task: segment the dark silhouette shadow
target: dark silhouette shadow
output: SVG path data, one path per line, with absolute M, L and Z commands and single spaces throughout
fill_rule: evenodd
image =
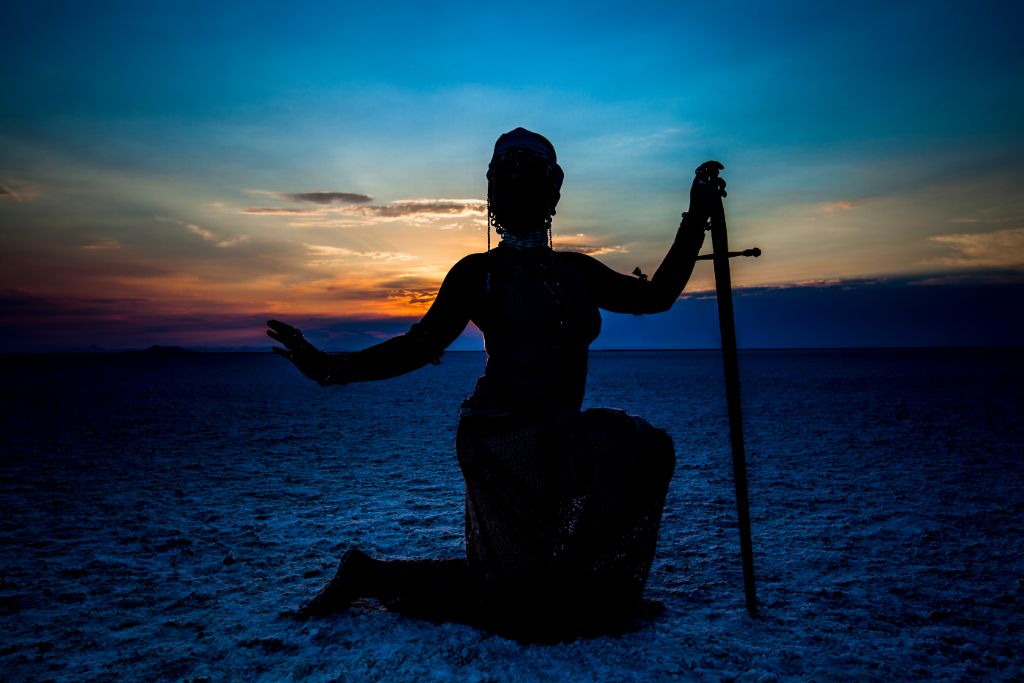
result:
M 392 610 L 434 621 L 458 621 L 524 641 L 547 642 L 629 631 L 659 613 L 659 606 L 641 599 L 653 558 L 663 506 L 675 463 L 674 446 L 666 432 L 622 411 L 601 408 L 582 411 L 589 347 L 600 331 L 600 310 L 644 315 L 668 310 L 681 293 L 694 267 L 713 206 L 724 193 L 724 181 L 693 184 L 689 206 L 668 254 L 652 276 L 619 274 L 586 254 L 553 250 L 550 228 L 564 178 L 552 144 L 543 136 L 518 128 L 499 137 L 488 170 L 488 250 L 464 257 L 449 271 L 430 310 L 406 333 L 356 353 L 327 354 L 313 347 L 296 328 L 271 319 L 267 335 L 284 345 L 273 350 L 292 361 L 306 376 L 324 385 L 387 379 L 436 362 L 471 320 L 485 334 L 487 367 L 461 410 L 456 449 L 466 485 L 466 558 L 440 560 L 379 560 L 353 549 L 343 557 L 336 576 L 294 616 L 315 618 L 346 609 L 355 599 L 376 598 Z M 715 173 L 722 165 L 709 161 L 698 169 Z M 490 249 L 491 225 L 502 241 Z

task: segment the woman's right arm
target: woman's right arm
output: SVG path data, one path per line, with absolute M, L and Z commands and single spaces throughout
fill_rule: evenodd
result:
M 303 339 L 296 329 L 276 321 L 268 321 L 268 335 L 286 346 L 287 351 L 275 347 L 275 351 L 291 360 L 305 374 L 323 385 L 378 380 L 398 376 L 432 363 L 437 364 L 443 352 L 464 330 L 469 321 L 486 276 L 481 254 L 474 254 L 461 259 L 449 272 L 442 284 L 433 304 L 421 320 L 412 326 L 408 332 L 357 352 L 328 354 L 318 350 Z M 288 329 L 298 334 L 297 339 Z

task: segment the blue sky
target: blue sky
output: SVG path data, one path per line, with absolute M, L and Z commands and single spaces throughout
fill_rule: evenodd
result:
M 616 268 L 653 270 L 670 242 L 694 166 L 711 157 L 726 162 L 731 242 L 764 249 L 764 258 L 734 263 L 735 284 L 777 297 L 778 330 L 761 318 L 753 338 L 780 339 L 796 328 L 807 342 L 835 345 L 836 332 L 823 335 L 792 289 L 811 288 L 824 297 L 848 287 L 880 292 L 887 287 L 966 287 L 986 301 L 985 285 L 1005 296 L 1024 271 L 1024 148 L 1020 3 L 734 3 L 718 8 L 690 3 L 543 3 L 482 7 L 477 3 L 391 3 L 377 7 L 340 3 L 34 3 L 5 7 L 0 53 L 10 72 L 0 93 L 0 238 L 7 262 L 0 278 L 0 318 L 20 341 L 5 350 L 171 343 L 232 347 L 261 344 L 259 328 L 223 323 L 273 315 L 323 329 L 363 330 L 325 343 L 362 344 L 419 316 L 450 263 L 485 246 L 480 210 L 484 169 L 496 135 L 521 124 L 552 139 L 568 176 L 555 222 L 555 247 L 587 250 Z M 919 342 L 884 306 L 893 297 L 880 294 L 872 323 L 892 330 L 890 345 Z M 613 317 L 605 327 L 621 346 L 652 346 L 652 332 Z M 990 339 L 1022 344 L 1018 329 L 984 318 Z M 958 343 L 961 321 L 952 320 L 947 331 L 928 331 L 935 343 Z M 696 296 L 712 287 L 710 268 L 699 266 L 690 287 Z M 325 204 L 300 199 L 314 191 L 366 199 Z M 703 345 L 702 337 L 679 322 L 679 346 Z M 863 327 L 851 312 L 849 343 Z

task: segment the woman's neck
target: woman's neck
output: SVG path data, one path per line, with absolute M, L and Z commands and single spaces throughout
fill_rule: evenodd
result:
M 502 235 L 502 243 L 514 249 L 519 250 L 543 248 L 549 247 L 549 237 L 546 231 L 539 231 L 524 233 L 513 233 L 506 230 Z

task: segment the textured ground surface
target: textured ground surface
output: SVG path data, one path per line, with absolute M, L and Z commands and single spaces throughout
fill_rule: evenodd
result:
M 4 359 L 0 545 L 0 678 L 11 680 L 179 679 L 444 680 L 651 680 L 1020 679 L 1024 673 L 1021 650 L 1024 600 L 1024 403 L 1020 352 L 748 353 L 742 360 L 761 617 L 753 620 L 744 613 L 720 364 L 714 354 L 595 354 L 588 404 L 624 407 L 671 431 L 679 456 L 648 596 L 666 603 L 665 615 L 638 632 L 556 645 L 524 645 L 458 625 L 436 626 L 391 614 L 368 602 L 336 618 L 302 624 L 277 616 L 313 593 L 332 573 L 338 556 L 352 544 L 382 556 L 449 556 L 462 552 L 461 483 L 453 451 L 456 408 L 482 367 L 480 354 L 449 354 L 444 365 L 387 383 L 321 390 L 271 356 L 115 357 L 61 360 Z

